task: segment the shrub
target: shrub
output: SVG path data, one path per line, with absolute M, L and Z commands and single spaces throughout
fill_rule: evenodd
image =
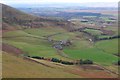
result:
M 86 60 L 82 63 L 87 64 L 93 64 L 93 61 L 89 60 Z
M 73 62 L 63 61 L 60 63 L 68 65 L 73 65 L 74 63 Z
M 60 63 L 62 61 L 56 58 L 52 58 L 51 61 Z
M 44 59 L 44 57 L 34 56 L 32 58 L 40 59 Z
M 83 60 L 81 59 L 79 63 L 80 64 L 93 64 L 93 61 L 89 60 Z

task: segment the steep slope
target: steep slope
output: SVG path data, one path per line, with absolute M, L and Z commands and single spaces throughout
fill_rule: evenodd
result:
M 55 27 L 57 26 L 62 27 L 68 29 L 70 28 L 70 25 L 73 25 L 67 21 L 63 20 L 55 19 L 51 18 L 39 17 L 33 15 L 27 14 L 23 12 L 9 6 L 2 4 L 2 16 L 3 24 L 2 22 L 3 26 L 2 29 L 5 30 L 11 30 L 20 29 L 33 28 L 48 27 Z
M 58 69 L 52 68 L 48 66 L 44 66 L 44 65 L 32 62 L 28 60 L 25 60 L 24 58 L 13 56 L 13 55 L 9 53 L 3 52 L 3 67 L 2 71 L 3 70 L 2 74 L 3 78 L 49 78 L 47 77 L 52 78 L 54 77 L 58 78 L 65 77 L 63 78 L 69 77 L 67 78 L 72 77 L 74 78 L 77 77 L 79 78 L 79 76 L 72 74 L 68 72 L 64 72 L 62 69 Z

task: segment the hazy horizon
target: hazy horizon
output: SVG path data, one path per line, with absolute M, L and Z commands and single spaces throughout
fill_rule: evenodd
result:
M 118 3 L 113 2 L 115 3 L 111 2 L 98 2 L 100 3 L 96 2 L 87 2 L 83 3 L 66 3 L 68 4 L 64 3 L 11 3 L 13 4 L 6 3 L 2 3 L 13 7 L 42 7 L 40 6 L 45 7 L 77 7 L 75 6 L 80 7 L 118 7 Z
M 118 4 L 119 0 L 103 0 L 105 1 L 99 0 L 94 0 L 90 1 L 86 0 L 82 1 L 84 0 L 33 0 L 35 1 L 31 0 L 19 0 L 21 1 L 15 0 L 1 0 L 1 3 L 9 5 L 15 7 L 25 7 L 25 5 L 28 6 L 28 5 L 33 6 L 43 5 L 47 6 L 51 5 L 54 6 L 58 6 L 56 5 L 61 6 L 75 6 L 90 7 L 118 7 Z

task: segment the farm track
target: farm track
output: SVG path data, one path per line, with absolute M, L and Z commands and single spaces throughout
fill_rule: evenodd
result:
M 96 63 L 95 64 L 99 66 L 103 69 L 110 73 L 117 74 L 115 75 L 120 75 L 119 73 L 112 71 L 111 70 L 104 67 Z
M 71 59 L 70 57 L 61 50 L 56 49 L 57 53 L 58 51 L 58 55 L 59 55 L 66 58 Z
M 32 59 L 28 57 L 24 57 L 23 59 L 34 62 L 42 65 L 47 67 L 54 68 L 54 67 L 48 65 L 38 61 Z

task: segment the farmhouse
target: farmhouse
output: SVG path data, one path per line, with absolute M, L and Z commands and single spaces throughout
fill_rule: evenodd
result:
M 59 44 L 55 44 L 53 47 L 60 50 L 63 50 L 63 47 Z
M 63 49 L 63 46 L 68 46 L 72 44 L 70 40 L 59 40 L 61 41 L 54 42 L 53 45 L 54 48 L 61 50 Z
M 60 44 L 64 46 L 68 46 L 71 45 L 71 41 L 69 40 L 60 40 Z

